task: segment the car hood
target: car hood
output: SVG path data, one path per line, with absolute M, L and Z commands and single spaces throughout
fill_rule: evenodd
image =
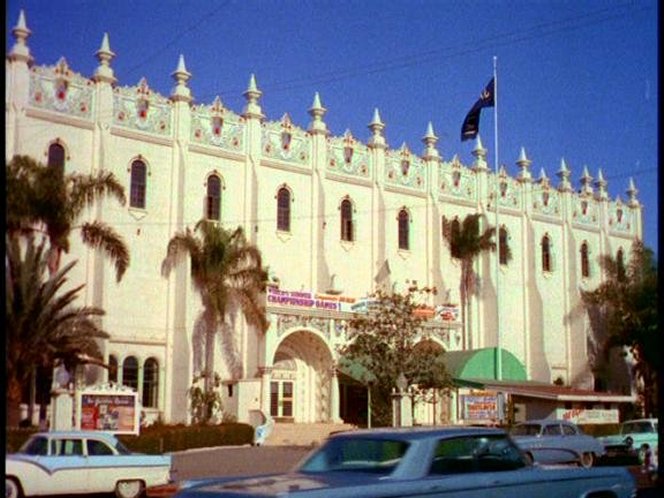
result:
M 214 493 L 224 497 L 243 496 L 282 496 L 294 492 L 344 486 L 351 486 L 359 484 L 367 484 L 372 480 L 378 479 L 374 474 L 339 472 L 337 473 L 315 474 L 293 473 L 233 479 L 224 478 L 218 479 L 207 479 L 197 482 L 190 481 L 178 496 L 189 497 L 202 496 L 209 496 Z

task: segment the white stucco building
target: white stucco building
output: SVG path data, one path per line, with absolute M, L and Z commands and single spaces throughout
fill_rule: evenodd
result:
M 276 119 L 265 116 L 260 106 L 263 96 L 252 74 L 245 94 L 246 104 L 242 110 L 227 109 L 218 97 L 211 102 L 196 102 L 188 85 L 191 76 L 182 57 L 176 61 L 171 95 L 156 94 L 145 80 L 126 87 L 115 79 L 112 67 L 114 55 L 106 35 L 96 53 L 99 64 L 93 75 L 80 75 L 63 58 L 54 65 L 40 65 L 30 54 L 27 22 L 22 14 L 12 32 L 16 40 L 6 59 L 6 160 L 20 153 L 50 165 L 64 163 L 66 172 L 110 171 L 127 187 L 128 206 L 106 201 L 88 214 L 111 225 L 123 236 L 130 249 L 131 266 L 119 284 L 108 261 L 83 246 L 74 233 L 69 258 L 79 259 L 71 279 L 86 283 L 84 301 L 107 310 L 102 327 L 113 335 L 103 346 L 107 361 L 118 366 L 117 381 L 137 388 L 147 414 L 169 422 L 187 419 L 187 390 L 201 362 L 193 339 L 201 302 L 191 286 L 186 264 L 167 279 L 159 273 L 168 241 L 177 232 L 207 216 L 230 228 L 241 226 L 262 252 L 274 284 L 266 298 L 271 326 L 264 336 L 231 315 L 216 344 L 216 368 L 223 381 L 224 408 L 243 422 L 256 409 L 300 423 L 347 419 L 352 400 L 336 367 L 338 346 L 344 342 L 343 321 L 350 316 L 351 306 L 383 284 L 399 290 L 414 285 L 436 288 L 427 305 L 459 304 L 459 265 L 452 259 L 441 234 L 442 217 L 462 220 L 468 213 L 481 213 L 492 226 L 499 207 L 498 224 L 512 252 L 512 259 L 496 268 L 497 255 L 489 253 L 478 259 L 479 293 L 472 300 L 468 337 L 461 337 L 460 320 L 453 314 L 431 322 L 434 340 L 448 351 L 502 347 L 521 362 L 529 379 L 550 383 L 559 378 L 567 385 L 592 389 L 593 379 L 589 364 L 589 322 L 580 306 L 579 289 L 595 287 L 602 279 L 597 257 L 606 254 L 629 256 L 632 241 L 642 233 L 641 209 L 633 182 L 628 182 L 625 200 L 609 198 L 601 169 L 593 180 L 586 167 L 576 180 L 563 159 L 549 178 L 543 168 L 535 174 L 523 148 L 517 158 L 518 175 L 496 174 L 486 163 L 486 151 L 478 139 L 471 164 L 463 164 L 451 151 L 441 154 L 431 123 L 418 146 L 394 148 L 385 142 L 380 111 L 376 110 L 365 132 L 332 136 L 325 125 L 326 111 L 318 94 L 312 95 L 311 122 L 299 126 L 286 115 Z M 89 366 L 88 382 L 108 381 L 108 371 Z

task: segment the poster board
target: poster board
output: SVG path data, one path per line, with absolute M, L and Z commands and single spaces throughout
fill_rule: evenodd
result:
M 121 434 L 129 434 L 138 435 L 140 431 L 140 408 L 137 393 L 131 389 L 110 387 L 105 389 L 101 387 L 93 389 L 82 390 L 77 392 L 76 427 L 81 430 L 96 430 Z

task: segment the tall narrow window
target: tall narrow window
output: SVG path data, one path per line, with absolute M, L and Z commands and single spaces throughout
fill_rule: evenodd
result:
M 398 245 L 399 249 L 409 250 L 409 216 L 408 212 L 404 208 L 398 213 Z
M 154 358 L 148 358 L 144 364 L 144 373 L 143 384 L 142 401 L 143 407 L 152 408 L 157 408 L 158 404 L 159 371 L 159 366 L 157 360 Z
M 344 199 L 341 204 L 341 240 L 348 241 L 353 241 L 353 229 L 352 208 L 352 204 L 350 200 Z
M 584 242 L 581 246 L 580 252 L 581 260 L 581 273 L 583 278 L 587 278 L 590 276 L 589 257 L 589 253 L 588 244 Z
M 545 272 L 551 272 L 551 244 L 550 240 L 548 236 L 544 236 L 541 243 L 542 251 L 542 270 Z
M 117 383 L 118 375 L 118 362 L 117 358 L 113 355 L 109 355 L 108 370 L 108 378 L 109 382 Z
M 145 163 L 139 160 L 137 160 L 132 163 L 131 170 L 130 204 L 131 207 L 145 209 L 146 177 L 147 169 Z
M 220 179 L 217 175 L 213 175 L 208 178 L 207 183 L 206 212 L 206 218 L 209 220 L 220 221 L 221 182 Z
M 624 252 L 621 247 L 617 252 L 616 259 L 618 278 L 619 281 L 624 281 L 626 275 L 626 271 L 624 257 Z
M 459 219 L 453 219 L 451 227 L 451 242 L 450 246 L 451 252 L 451 256 L 454 258 L 459 258 L 461 254 L 459 245 L 461 232 L 461 225 Z
M 507 241 L 508 237 L 507 235 L 507 231 L 503 226 L 499 230 L 499 261 L 501 265 L 507 265 L 508 261 L 508 252 Z
M 287 188 L 283 187 L 278 191 L 277 198 L 277 229 L 281 231 L 290 231 L 290 209 L 291 199 L 290 192 Z
M 48 160 L 47 165 L 49 168 L 53 168 L 57 170 L 61 175 L 64 174 L 65 160 L 65 151 L 63 146 L 58 143 L 54 143 L 49 146 L 48 153 Z
M 124 360 L 123 364 L 122 381 L 123 385 L 130 387 L 138 391 L 138 362 L 136 358 L 131 356 Z

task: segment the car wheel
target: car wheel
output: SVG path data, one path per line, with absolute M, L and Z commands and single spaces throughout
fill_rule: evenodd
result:
M 534 460 L 533 456 L 530 452 L 526 452 L 528 453 L 525 453 L 525 459 L 528 465 L 532 465 L 534 464 Z
M 19 482 L 14 478 L 10 477 L 6 477 L 6 498 L 21 498 L 23 495 L 22 489 Z
M 593 466 L 595 459 L 595 455 L 591 452 L 587 452 L 582 454 L 580 461 L 580 465 L 584 468 L 589 468 Z
M 115 490 L 115 494 L 117 498 L 137 498 L 143 496 L 144 487 L 143 482 L 139 480 L 126 480 L 122 481 L 118 481 Z

